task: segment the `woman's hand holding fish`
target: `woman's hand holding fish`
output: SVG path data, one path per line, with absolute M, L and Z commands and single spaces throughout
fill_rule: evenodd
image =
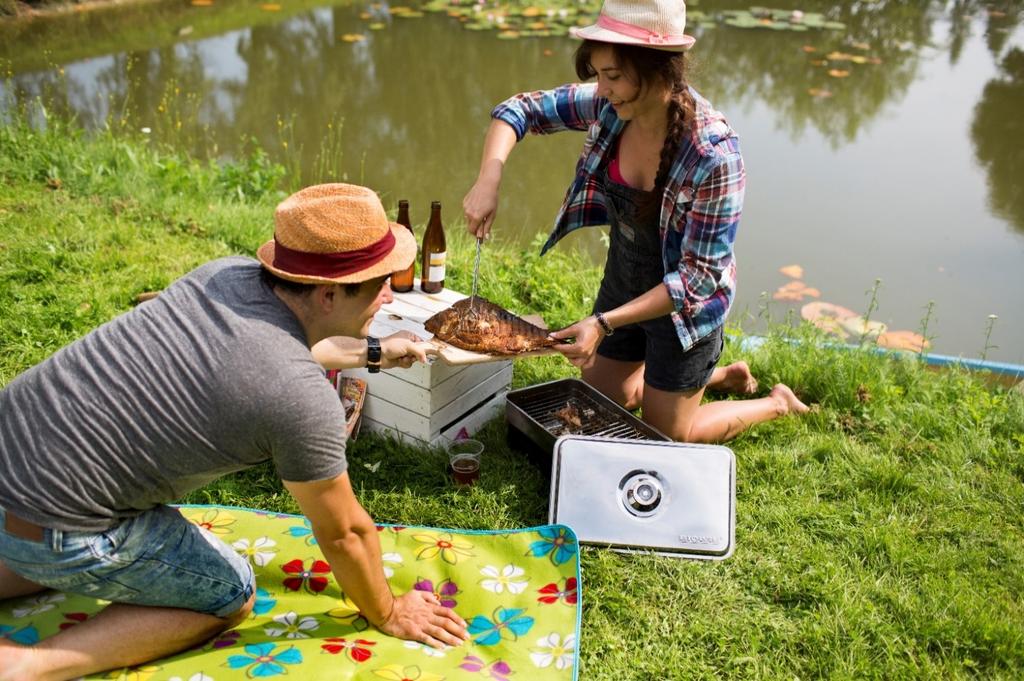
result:
M 570 326 L 550 334 L 552 338 L 563 340 L 575 338 L 575 342 L 571 344 L 561 344 L 553 346 L 575 366 L 586 369 L 593 365 L 596 358 L 596 349 L 605 336 L 604 332 L 595 317 L 590 316 Z
M 439 352 L 431 343 L 424 341 L 416 335 L 407 331 L 400 331 L 381 339 L 382 368 L 409 368 L 416 360 L 427 364 L 429 356 L 436 356 Z

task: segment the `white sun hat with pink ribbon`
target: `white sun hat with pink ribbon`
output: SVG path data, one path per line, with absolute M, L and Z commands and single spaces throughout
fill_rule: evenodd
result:
M 662 50 L 680 52 L 688 49 L 695 43 L 695 38 L 684 34 L 686 14 L 685 2 L 681 0 L 605 0 L 596 23 L 582 28 L 570 28 L 570 35 L 580 39 L 641 46 Z

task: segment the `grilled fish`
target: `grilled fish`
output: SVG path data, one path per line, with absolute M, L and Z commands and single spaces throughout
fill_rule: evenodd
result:
M 549 338 L 547 331 L 524 320 L 492 302 L 478 296 L 473 304 L 470 298 L 460 300 L 449 308 L 435 314 L 424 322 L 425 328 L 437 338 L 456 347 L 475 352 L 496 355 L 514 355 L 553 346 L 565 342 Z

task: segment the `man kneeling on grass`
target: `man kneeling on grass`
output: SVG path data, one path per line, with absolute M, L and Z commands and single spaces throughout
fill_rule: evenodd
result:
M 369 620 L 385 633 L 439 647 L 468 639 L 465 620 L 421 590 L 394 597 L 386 581 L 374 522 L 356 500 L 346 470 L 343 406 L 323 375 L 323 368 L 407 366 L 427 359 L 427 346 L 408 334 L 365 340 L 372 317 L 391 298 L 388 276 L 409 266 L 417 245 L 408 229 L 388 222 L 377 195 L 365 188 L 338 184 L 310 187 L 287 198 L 275 211 L 275 239 L 259 248 L 259 262 L 237 256 L 207 263 L 174 283 L 157 298 L 105 324 L 18 377 L 0 392 L 0 600 L 51 588 L 112 601 L 98 616 L 29 647 L 0 638 L 0 681 L 62 679 L 141 663 L 189 648 L 246 619 L 254 604 L 254 573 L 245 558 L 165 504 L 221 476 L 270 460 L 305 514 L 341 588 Z

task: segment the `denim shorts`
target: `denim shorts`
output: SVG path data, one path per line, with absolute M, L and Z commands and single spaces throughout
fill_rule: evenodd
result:
M 627 362 L 644 362 L 644 382 L 656 389 L 668 392 L 682 392 L 699 389 L 706 386 L 720 358 L 724 344 L 723 327 L 719 328 L 699 340 L 689 350 L 684 351 L 670 316 L 666 315 L 646 322 L 625 325 L 615 330 L 613 335 L 605 337 L 597 349 L 597 354 L 608 359 Z
M 185 519 L 176 509 L 159 506 L 101 532 L 86 532 L 45 529 L 42 542 L 24 539 L 5 532 L 6 512 L 0 507 L 0 562 L 27 580 L 60 591 L 126 604 L 182 608 L 223 618 L 239 611 L 255 591 L 255 576 L 248 561 L 210 533 Z

